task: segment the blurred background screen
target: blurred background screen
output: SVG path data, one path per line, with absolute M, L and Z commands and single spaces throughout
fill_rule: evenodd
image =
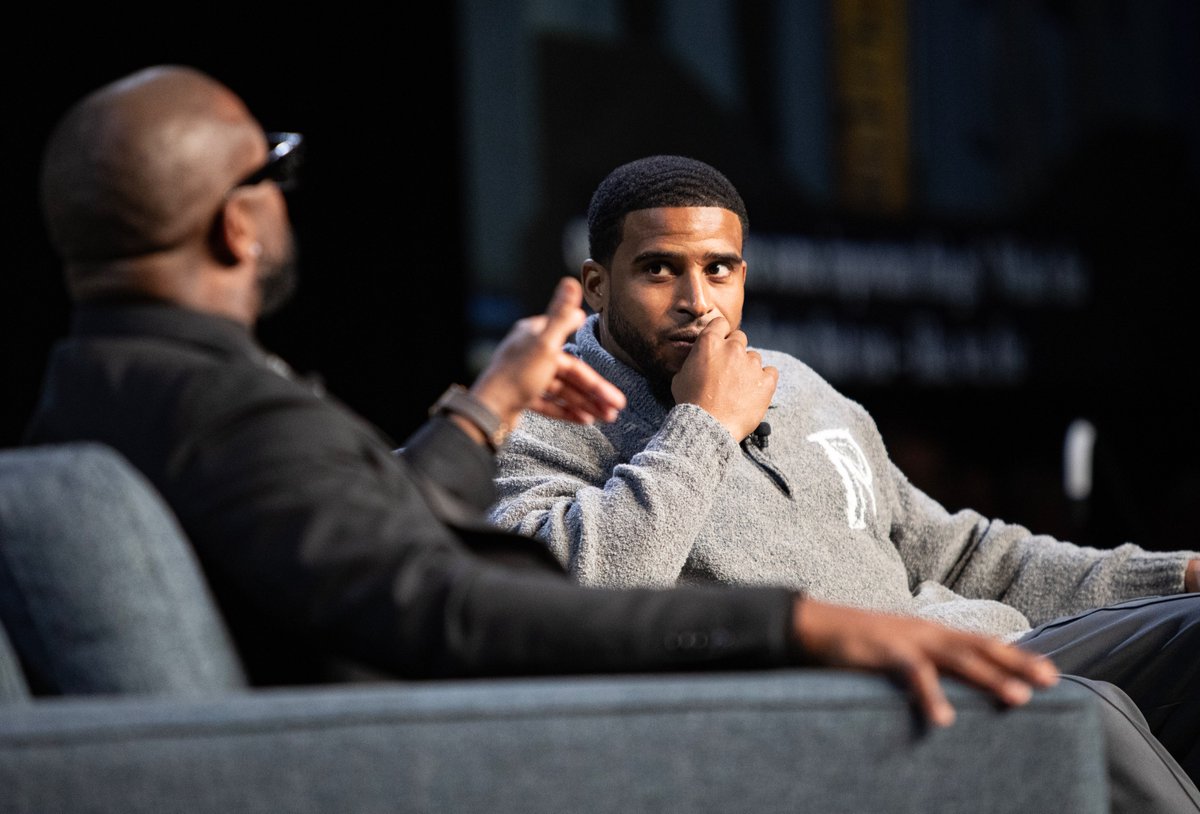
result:
M 683 153 L 716 165 L 738 186 L 750 211 L 745 329 L 755 345 L 792 352 L 873 413 L 896 462 L 912 481 L 952 510 L 966 507 L 1078 542 L 1107 548 L 1129 539 L 1151 549 L 1200 547 L 1190 521 L 1191 497 L 1200 491 L 1200 430 L 1193 382 L 1195 242 L 1200 204 L 1200 6 L 1188 0 L 641 0 L 463 0 L 405 6 L 398 24 L 346 9 L 218 15 L 185 25 L 129 16 L 104 38 L 100 20 L 36 19 L 27 32 L 33 50 L 5 49 L 5 175 L 4 382 L 0 443 L 15 444 L 34 400 L 48 347 L 66 330 L 69 309 L 35 201 L 40 144 L 68 104 L 98 85 L 151 63 L 185 63 L 204 69 L 240 93 L 267 129 L 301 130 L 309 137 L 305 184 L 289 201 L 301 254 L 302 285 L 292 306 L 261 323 L 260 338 L 302 371 L 320 374 L 332 391 L 400 443 L 449 381 L 469 381 L 513 320 L 540 310 L 559 276 L 576 274 L 587 251 L 583 217 L 593 187 L 617 164 L 652 153 Z

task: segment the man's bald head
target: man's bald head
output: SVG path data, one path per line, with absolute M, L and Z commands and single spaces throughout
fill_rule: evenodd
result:
M 263 161 L 266 150 L 260 126 L 235 94 L 215 80 L 191 68 L 164 66 L 146 69 L 94 91 L 71 108 L 57 125 L 48 142 L 42 165 L 41 196 L 47 227 L 56 250 L 67 264 L 73 290 L 83 283 L 92 270 L 116 262 L 174 248 L 205 236 L 228 188 Z

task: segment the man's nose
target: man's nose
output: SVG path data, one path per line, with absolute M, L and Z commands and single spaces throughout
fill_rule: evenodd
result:
M 713 310 L 713 306 L 704 272 L 700 270 L 693 270 L 678 277 L 677 308 L 695 317 L 703 316 Z

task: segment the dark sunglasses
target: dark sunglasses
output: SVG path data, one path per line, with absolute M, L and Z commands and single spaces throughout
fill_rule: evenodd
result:
M 266 134 L 268 145 L 268 155 L 264 165 L 235 184 L 234 187 L 253 185 L 266 180 L 274 181 L 284 192 L 296 187 L 298 180 L 298 171 L 302 162 L 304 138 L 300 133 L 290 132 L 273 132 Z

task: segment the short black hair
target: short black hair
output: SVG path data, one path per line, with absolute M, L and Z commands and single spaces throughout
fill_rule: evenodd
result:
M 736 188 L 722 173 L 702 161 L 677 155 L 656 155 L 629 162 L 615 169 L 602 181 L 593 194 L 588 209 L 588 233 L 590 258 L 607 267 L 622 239 L 624 216 L 630 212 L 645 209 L 665 207 L 713 206 L 726 209 L 736 214 L 741 222 L 743 235 L 748 231 L 749 223 L 745 205 Z

